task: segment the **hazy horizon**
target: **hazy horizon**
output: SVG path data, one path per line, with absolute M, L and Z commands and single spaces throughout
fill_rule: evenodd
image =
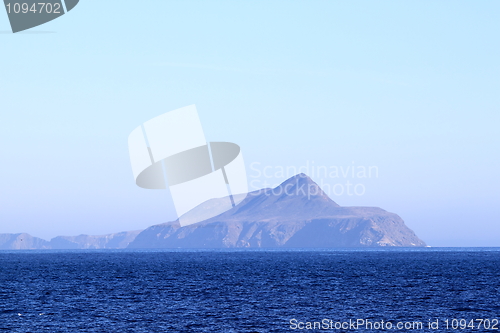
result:
M 97 235 L 141 229 L 177 218 L 168 190 L 144 190 L 135 185 L 130 165 L 127 144 L 128 133 L 147 120 L 171 110 L 195 103 L 208 141 L 238 142 L 244 157 L 250 190 L 279 184 L 287 178 L 289 170 L 308 170 L 311 178 L 340 206 L 376 206 L 399 215 L 412 230 L 430 246 L 500 246 L 498 153 L 500 113 L 500 83 L 499 2 L 468 3 L 463 1 L 421 2 L 291 2 L 279 1 L 246 3 L 218 2 L 151 2 L 149 7 L 118 6 L 86 0 L 65 16 L 31 30 L 52 33 L 0 34 L 3 47 L 0 81 L 1 92 L 0 177 L 0 233 L 26 233 L 48 240 L 54 236 Z M 11 29 L 6 14 L 0 18 L 0 32 Z

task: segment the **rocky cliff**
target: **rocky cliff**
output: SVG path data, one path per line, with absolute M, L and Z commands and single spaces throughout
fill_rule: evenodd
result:
M 119 249 L 127 247 L 141 231 L 137 230 L 138 231 L 132 231 L 103 235 L 94 236 L 90 235 L 68 236 L 58 236 L 48 241 L 40 238 L 34 237 L 26 233 L 16 234 L 0 234 L 0 249 L 20 250 L 23 249 Z
M 132 231 L 96 236 L 89 235 L 69 236 L 59 236 L 51 239 L 50 243 L 51 249 L 117 249 L 126 248 L 135 238 L 141 231 L 137 230 L 138 231 Z
M 140 248 L 244 248 L 248 247 L 265 248 L 323 248 L 346 247 L 377 247 L 386 246 L 417 247 L 426 245 L 405 224 L 399 216 L 376 207 L 341 207 L 332 200 L 305 174 L 300 174 L 289 179 L 274 189 L 265 189 L 249 193 L 239 205 L 217 216 L 182 228 L 177 221 L 156 225 L 141 231 L 133 231 L 97 236 L 82 235 L 76 236 L 58 236 L 48 241 L 25 234 L 0 234 L 0 249 L 101 249 Z M 187 213 L 185 217 L 200 220 L 199 216 L 206 216 L 210 210 L 218 211 L 221 200 L 215 199 L 206 202 Z
M 17 234 L 0 234 L 0 249 L 12 249 L 16 250 L 29 249 L 49 249 L 51 244 L 47 241 L 40 238 L 34 237 L 26 233 L 19 233 Z
M 341 207 L 333 201 L 305 174 L 300 174 L 289 179 L 276 188 L 256 191 L 248 194 L 244 201 L 232 209 L 220 215 L 196 224 L 182 227 L 175 221 L 153 226 L 142 231 L 127 248 L 226 248 L 253 247 L 272 248 L 276 247 L 291 248 L 371 247 L 388 246 L 403 246 L 408 247 L 425 246 L 424 242 L 417 237 L 414 232 L 407 227 L 399 216 L 376 207 Z M 199 206 L 189 213 L 195 215 L 217 205 L 212 201 Z

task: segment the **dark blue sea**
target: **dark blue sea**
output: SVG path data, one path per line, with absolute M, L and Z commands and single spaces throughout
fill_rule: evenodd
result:
M 500 248 L 467 249 L 463 248 L 445 249 L 423 248 L 425 249 L 278 251 L 255 250 L 158 251 L 0 251 L 0 331 L 13 332 L 379 332 L 498 332 L 500 327 Z

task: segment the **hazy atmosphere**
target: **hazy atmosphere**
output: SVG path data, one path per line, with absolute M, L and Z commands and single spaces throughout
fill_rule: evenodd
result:
M 412 230 L 430 246 L 500 246 L 499 166 L 500 80 L 500 1 L 486 1 L 479 3 L 460 1 L 313 2 L 261 1 L 256 2 L 148 1 L 129 6 L 86 0 L 66 16 L 25 32 L 11 34 L 7 14 L 0 14 L 1 61 L 0 66 L 0 189 L 0 234 L 25 232 L 46 239 L 60 235 L 99 234 L 142 229 L 177 218 L 168 190 L 144 190 L 135 185 L 129 161 L 127 138 L 132 130 L 154 116 L 195 103 L 208 141 L 232 141 L 240 145 L 245 161 L 250 190 L 277 185 L 297 173 L 306 172 L 340 206 L 376 206 L 399 215 Z

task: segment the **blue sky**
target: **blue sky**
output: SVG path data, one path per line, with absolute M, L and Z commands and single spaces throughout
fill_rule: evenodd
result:
M 338 204 L 349 206 L 378 206 L 396 213 L 426 242 L 435 246 L 500 246 L 499 165 L 500 84 L 499 1 L 375 1 L 240 1 L 105 1 L 83 0 L 69 14 L 25 33 L 11 34 L 6 13 L 0 13 L 0 37 L 2 48 L 0 67 L 0 233 L 27 232 L 47 239 L 58 235 L 97 234 L 140 229 L 176 218 L 169 192 L 140 189 L 134 184 L 127 151 L 127 135 L 138 125 L 162 113 L 196 103 L 207 140 L 236 142 L 241 146 L 251 182 L 257 173 L 249 166 L 298 167 L 308 164 L 328 166 L 377 166 L 379 176 L 365 179 L 312 179 L 332 185 L 349 181 L 365 186 L 365 195 L 331 195 Z M 260 179 L 256 181 L 278 184 L 283 178 Z

